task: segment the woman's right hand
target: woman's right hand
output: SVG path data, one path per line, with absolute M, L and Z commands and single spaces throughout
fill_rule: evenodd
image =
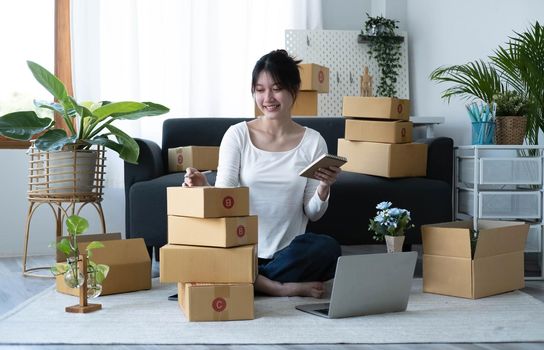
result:
M 186 169 L 186 173 L 184 177 L 184 181 L 182 186 L 186 187 L 201 186 L 209 186 L 209 184 L 205 175 L 197 170 L 197 169 L 190 167 Z

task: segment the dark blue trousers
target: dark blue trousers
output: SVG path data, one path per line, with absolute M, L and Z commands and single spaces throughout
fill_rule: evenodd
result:
M 283 283 L 288 282 L 298 282 L 325 281 L 334 277 L 337 260 L 341 253 L 341 249 L 339 243 L 333 238 L 327 235 L 321 234 L 306 233 L 296 237 L 289 245 L 275 254 L 272 259 L 259 259 L 259 274 L 264 276 L 272 280 Z

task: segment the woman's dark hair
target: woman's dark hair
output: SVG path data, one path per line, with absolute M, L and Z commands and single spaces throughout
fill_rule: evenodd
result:
M 251 92 L 255 94 L 256 85 L 260 73 L 264 71 L 268 72 L 276 84 L 290 92 L 294 100 L 296 99 L 301 83 L 300 74 L 298 65 L 302 60 L 296 60 L 292 57 L 283 49 L 275 50 L 261 57 L 257 62 L 253 70 Z

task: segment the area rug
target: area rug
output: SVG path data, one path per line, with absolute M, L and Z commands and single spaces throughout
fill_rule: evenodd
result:
M 544 304 L 523 292 L 518 291 L 476 300 L 472 300 L 421 293 L 421 280 L 415 280 L 407 312 L 329 320 L 295 310 L 295 305 L 318 300 L 310 298 L 283 298 L 257 297 L 255 301 L 255 319 L 250 321 L 188 322 L 176 302 L 166 300 L 167 296 L 177 292 L 174 284 L 163 285 L 154 280 L 152 290 L 101 297 L 96 300 L 102 304 L 103 310 L 88 314 L 72 314 L 64 312 L 64 307 L 77 303 L 77 298 L 60 294 L 53 289 L 48 289 L 11 311 L 0 317 L 0 344 L 287 344 L 407 343 L 524 342 L 544 341 Z

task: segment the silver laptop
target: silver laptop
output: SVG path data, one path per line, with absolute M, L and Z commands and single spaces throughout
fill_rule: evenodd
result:
M 330 303 L 325 303 L 298 305 L 296 309 L 316 315 L 329 318 L 339 318 L 393 312 L 398 312 L 406 310 L 411 289 L 414 271 L 417 258 L 417 252 L 410 252 L 340 256 L 338 260 L 331 296 Z

